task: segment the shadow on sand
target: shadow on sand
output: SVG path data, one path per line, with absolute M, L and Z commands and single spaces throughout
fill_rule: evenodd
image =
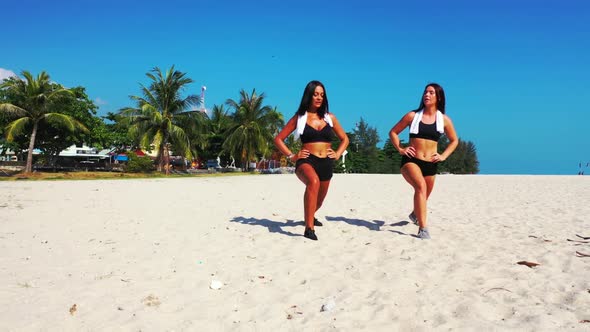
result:
M 391 227 L 401 227 L 410 224 L 410 222 L 405 220 L 401 220 L 403 221 L 398 221 L 400 222 L 390 224 Z M 400 231 L 394 230 L 389 230 L 390 232 L 401 235 L 406 236 L 414 237 L 417 238 L 417 235 L 409 234 Z
M 304 222 L 302 221 L 287 220 L 286 222 L 282 222 L 266 219 L 239 217 L 235 217 L 229 221 L 249 225 L 255 225 L 267 228 L 270 233 L 277 233 L 292 237 L 304 236 L 301 234 L 287 231 L 283 228 L 304 226 Z M 330 222 L 344 222 L 351 225 L 364 227 L 374 231 L 380 231 L 382 226 L 385 225 L 385 221 L 377 220 L 370 221 L 359 219 L 355 219 L 343 217 L 338 217 L 326 216 L 325 219 Z M 391 227 L 403 227 L 411 223 L 408 221 L 402 221 L 390 224 Z M 409 234 L 395 230 L 389 230 L 390 232 L 401 235 L 413 237 L 418 237 L 414 234 Z
M 243 217 L 235 217 L 229 221 L 235 222 L 247 225 L 256 225 L 266 227 L 270 233 L 277 233 L 289 236 L 303 236 L 303 234 L 298 234 L 286 231 L 282 228 L 289 227 L 304 226 L 304 223 L 301 221 L 288 220 L 285 222 L 274 221 L 267 219 L 249 218 Z
M 358 219 L 354 219 L 343 217 L 337 217 L 325 216 L 326 220 L 331 222 L 335 221 L 336 222 L 343 222 L 356 226 L 367 227 L 369 230 L 380 231 L 381 226 L 382 226 L 386 223 L 383 221 L 377 220 L 369 221 Z

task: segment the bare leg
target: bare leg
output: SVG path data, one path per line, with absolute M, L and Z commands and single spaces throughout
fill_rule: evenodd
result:
M 425 176 L 424 179 L 426 182 L 427 190 L 427 194 L 426 199 L 428 200 L 429 197 L 434 187 L 435 181 L 435 177 L 437 176 L 433 175 L 435 176 Z
M 427 224 L 426 220 L 427 214 L 427 204 L 428 190 L 425 178 L 424 178 L 420 169 L 416 164 L 411 163 L 407 163 L 402 167 L 401 172 L 404 178 L 414 189 L 414 212 L 416 216 L 420 228 L 425 228 Z
M 327 194 L 329 188 L 330 182 L 330 180 L 326 181 L 320 181 L 320 183 L 318 195 L 317 200 L 316 211 L 320 209 Z
M 435 180 L 435 176 L 425 176 L 424 179 L 426 182 L 427 189 L 426 200 L 428 200 L 430 195 L 432 192 L 434 186 Z M 412 213 L 415 217 L 416 213 L 413 209 Z
M 297 170 L 296 174 L 301 181 L 306 185 L 306 188 L 304 196 L 304 217 L 306 228 L 314 229 L 314 215 L 317 209 L 318 195 L 319 197 L 320 182 L 318 177 L 315 171 L 311 165 L 307 164 L 301 164 Z

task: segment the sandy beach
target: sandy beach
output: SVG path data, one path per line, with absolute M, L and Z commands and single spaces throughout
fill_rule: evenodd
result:
M 413 192 L 400 175 L 335 175 L 324 207 L 316 215 L 325 225 L 315 229 L 320 241 L 304 239 L 302 185 L 294 175 L 261 175 L 129 180 L 0 182 L 0 331 L 232 331 L 347 331 L 514 330 L 523 331 L 590 331 L 590 288 L 590 258 L 575 253 L 590 254 L 590 244 L 577 235 L 590 238 L 590 176 L 439 176 L 428 206 L 431 240 L 415 239 L 417 227 L 408 221 Z M 541 264 L 531 268 L 516 262 L 527 261 Z M 212 282 L 222 287 L 212 290 Z

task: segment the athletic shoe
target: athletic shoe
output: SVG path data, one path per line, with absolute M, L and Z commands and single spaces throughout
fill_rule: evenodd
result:
M 427 228 L 420 228 L 418 233 L 417 236 L 418 238 L 423 239 L 431 239 Z
M 311 229 L 306 227 L 305 229 L 304 236 L 305 237 L 312 240 L 318 240 L 317 236 L 315 235 L 315 231 Z
M 318 219 L 314 217 L 314 226 L 323 226 L 323 225 Z
M 418 221 L 415 214 L 414 213 L 413 211 L 408 217 L 410 220 L 411 221 L 416 225 L 418 225 Z

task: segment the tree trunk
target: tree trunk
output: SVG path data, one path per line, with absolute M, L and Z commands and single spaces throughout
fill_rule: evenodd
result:
M 169 175 L 170 171 L 169 151 L 169 147 L 168 144 L 166 144 L 165 149 L 165 162 L 166 175 Z
M 39 122 L 35 121 L 31 136 L 29 145 L 27 158 L 25 170 L 25 173 L 31 173 L 32 171 L 33 151 L 35 143 L 36 135 L 38 127 L 38 123 Z
M 161 144 L 159 148 L 158 149 L 157 161 L 158 163 L 157 170 L 158 172 L 162 172 L 162 170 L 164 163 L 164 145 Z

